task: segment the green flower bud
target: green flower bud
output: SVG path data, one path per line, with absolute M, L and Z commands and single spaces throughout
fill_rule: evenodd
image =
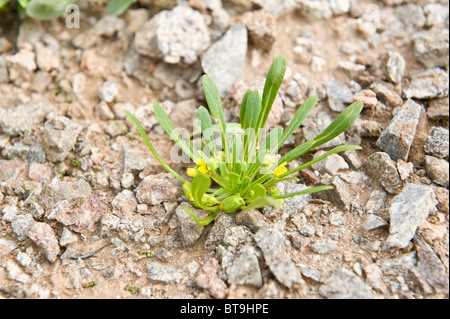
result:
M 234 196 L 227 197 L 220 205 L 220 207 L 224 212 L 229 213 L 233 213 L 244 206 L 245 202 L 243 198 L 239 195 L 232 195 Z
M 202 198 L 203 204 L 205 206 L 210 207 L 219 204 L 219 201 L 213 196 L 208 194 L 204 194 Z
M 271 186 L 270 188 L 269 186 L 269 192 L 270 196 L 277 196 L 281 194 L 280 190 L 275 186 Z

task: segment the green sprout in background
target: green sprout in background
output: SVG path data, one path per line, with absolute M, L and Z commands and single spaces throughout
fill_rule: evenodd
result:
M 133 123 L 152 153 L 167 171 L 183 182 L 183 191 L 194 206 L 211 212 L 206 218 L 199 219 L 189 207 L 183 206 L 187 213 L 200 225 L 205 225 L 214 220 L 219 211 L 234 213 L 240 210 L 248 210 L 271 206 L 281 210 L 284 198 L 286 198 L 330 189 L 334 187 L 327 185 L 319 186 L 288 194 L 281 195 L 276 183 L 287 180 L 298 180 L 291 175 L 316 163 L 333 154 L 350 150 L 357 150 L 362 148 L 356 145 L 340 145 L 328 151 L 322 155 L 292 170 L 287 170 L 286 165 L 311 150 L 333 139 L 345 131 L 362 111 L 363 105 L 361 101 L 357 101 L 349 106 L 321 133 L 314 138 L 296 147 L 280 158 L 277 153 L 284 143 L 301 124 L 317 103 L 317 96 L 310 97 L 300 106 L 286 129 L 278 128 L 273 129 L 263 138 L 264 127 L 273 103 L 281 86 L 286 69 L 286 57 L 280 54 L 274 60 L 269 70 L 263 91 L 262 98 L 257 90 L 248 90 L 242 100 L 240 114 L 240 124 L 225 122 L 220 94 L 213 80 L 207 74 L 202 77 L 202 84 L 209 110 L 202 106 L 198 108 L 197 116 L 200 123 L 201 145 L 195 145 L 192 140 L 183 140 L 164 110 L 156 101 L 152 101 L 154 113 L 160 124 L 184 153 L 192 159 L 197 166 L 187 169 L 187 174 L 192 180 L 187 180 L 172 169 L 158 154 L 146 134 L 140 122 L 129 112 L 125 111 L 126 116 Z M 220 133 L 223 151 L 217 149 L 213 133 Z M 213 125 L 211 117 L 219 121 Z

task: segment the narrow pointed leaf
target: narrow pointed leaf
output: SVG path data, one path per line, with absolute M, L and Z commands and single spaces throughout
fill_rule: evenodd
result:
M 156 159 L 160 162 L 163 167 L 178 179 L 184 183 L 188 183 L 188 181 L 182 177 L 177 173 L 167 164 L 164 161 L 159 155 L 148 138 L 145 131 L 140 123 L 129 111 L 125 110 L 125 114 L 127 117 L 133 124 L 134 125 L 148 147 Z
M 282 195 L 274 196 L 275 199 L 282 199 L 296 196 L 303 195 L 307 194 L 314 193 L 321 191 L 333 189 L 334 187 L 330 185 L 322 185 L 324 186 L 320 186 L 311 188 L 296 192 L 288 194 Z
M 243 210 L 249 210 L 261 208 L 268 206 L 272 206 L 276 209 L 280 209 L 281 207 L 280 203 L 279 202 L 275 200 L 275 198 L 268 196 L 264 196 L 266 197 L 260 197 L 251 203 L 249 205 L 245 206 Z
M 190 207 L 186 206 L 183 206 L 184 210 L 193 218 L 196 223 L 197 224 L 201 226 L 205 226 L 212 222 L 214 220 L 218 213 L 218 211 L 211 212 L 208 216 L 202 219 L 199 219 L 197 215 L 195 213 Z

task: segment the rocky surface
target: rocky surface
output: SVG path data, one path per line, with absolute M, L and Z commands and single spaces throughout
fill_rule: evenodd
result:
M 399 299 L 448 298 L 449 277 L 448 56 L 449 1 L 365 1 L 303 0 L 157 1 L 138 0 L 121 16 L 107 16 L 102 7 L 92 2 L 81 7 L 80 28 L 66 28 L 63 18 L 50 21 L 22 20 L 9 14 L 0 17 L 0 298 L 280 298 L 285 299 L 354 298 Z M 158 123 L 152 109 L 151 99 L 158 101 L 184 135 L 192 132 L 197 107 L 206 103 L 201 87 L 201 76 L 207 73 L 214 79 L 223 98 L 226 120 L 238 121 L 240 102 L 247 88 L 262 90 L 269 65 L 277 54 L 286 54 L 289 67 L 267 122 L 270 127 L 287 127 L 299 105 L 312 95 L 318 95 L 318 105 L 280 151 L 281 155 L 317 135 L 349 104 L 359 99 L 365 105 L 361 115 L 348 131 L 288 165 L 290 170 L 341 144 L 361 145 L 363 149 L 334 155 L 295 175 L 301 180 L 278 183 L 282 195 L 323 184 L 334 185 L 334 190 L 286 199 L 282 211 L 271 208 L 218 215 L 213 224 L 197 226 L 182 207 L 188 204 L 179 183 L 156 161 L 122 111 L 131 111 L 140 121 L 161 156 L 183 177 L 189 166 Z M 207 212 L 193 208 L 200 218 Z

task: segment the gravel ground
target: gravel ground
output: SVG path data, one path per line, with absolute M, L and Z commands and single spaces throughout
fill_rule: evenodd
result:
M 324 0 L 188 0 L 156 2 L 140 0 L 119 17 L 106 16 L 104 8 L 88 1 L 80 1 L 80 28 L 67 28 L 66 16 L 51 21 L 21 20 L 11 15 L 0 15 L 0 298 L 178 298 L 272 298 L 287 299 L 358 298 L 397 299 L 448 298 L 449 290 L 449 71 L 449 1 L 422 0 L 344 1 Z M 171 150 L 173 143 L 158 124 L 151 107 L 152 98 L 160 102 L 177 126 L 191 131 L 196 108 L 205 104 L 200 78 L 205 72 L 215 80 L 224 101 L 226 119 L 238 122 L 240 101 L 247 88 L 262 88 L 269 65 L 278 53 L 287 56 L 288 70 L 268 121 L 271 127 L 286 127 L 298 106 L 312 94 L 320 97 L 317 107 L 281 150 L 282 154 L 322 131 L 347 105 L 358 99 L 364 102 L 363 112 L 346 133 L 290 164 L 294 167 L 322 154 L 332 146 L 345 143 L 362 145 L 363 149 L 332 156 L 299 173 L 300 183 L 283 182 L 279 189 L 285 194 L 316 185 L 332 184 L 335 190 L 287 199 L 282 212 L 271 208 L 219 215 L 215 222 L 205 227 L 196 225 L 181 206 L 189 204 L 175 179 L 155 160 L 122 110 L 129 110 L 140 120 L 159 153 L 183 176 L 192 164 L 175 161 Z

